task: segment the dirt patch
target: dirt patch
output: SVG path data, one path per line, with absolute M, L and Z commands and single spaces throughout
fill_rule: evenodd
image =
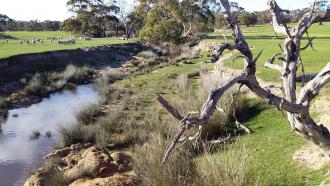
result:
M 317 170 L 321 169 L 321 168 L 329 163 L 330 163 L 330 153 L 325 151 L 317 146 L 311 143 L 308 143 L 298 150 L 293 154 L 293 160 L 306 167 L 310 169 Z
M 326 152 L 315 145 L 311 143 L 308 143 L 294 153 L 293 158 L 293 160 L 309 168 L 314 170 L 318 170 L 330 163 L 330 152 Z M 330 128 L 330 117 L 329 113 L 330 109 L 330 98 L 324 95 L 328 95 L 325 93 L 330 91 L 329 88 L 325 88 L 320 94 L 324 96 L 317 97 L 315 101 L 312 105 L 311 108 L 311 112 L 316 114 L 317 122 L 317 123 L 322 124 L 328 128 L 329 130 Z

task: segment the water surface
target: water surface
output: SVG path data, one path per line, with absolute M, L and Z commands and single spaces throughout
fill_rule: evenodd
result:
M 95 90 L 90 86 L 80 86 L 71 91 L 67 90 L 59 93 L 55 93 L 44 99 L 39 103 L 26 108 L 10 110 L 8 120 L 2 124 L 2 131 L 0 134 L 0 186 L 22 185 L 31 172 L 37 168 L 42 164 L 43 157 L 53 150 L 58 141 L 58 132 L 61 127 L 70 125 L 76 121 L 75 116 L 85 107 L 90 104 L 95 103 L 99 100 L 99 96 Z M 41 134 L 40 138 L 35 140 L 31 139 L 32 131 L 39 131 Z M 48 139 L 45 135 L 46 131 L 51 131 L 52 137 Z M 18 118 L 14 116 L 18 114 Z

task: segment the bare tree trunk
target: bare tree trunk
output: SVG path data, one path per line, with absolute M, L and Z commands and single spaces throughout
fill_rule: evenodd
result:
M 281 97 L 272 93 L 261 87 L 255 75 L 256 69 L 256 62 L 261 54 L 254 58 L 249 46 L 244 37 L 234 17 L 231 12 L 228 0 L 220 0 L 225 12 L 226 18 L 233 33 L 234 40 L 235 44 L 222 43 L 213 58 L 211 62 L 217 62 L 224 50 L 237 50 L 243 55 L 245 63 L 245 68 L 243 72 L 218 88 L 212 91 L 207 100 L 203 106 L 199 117 L 184 116 L 160 95 L 158 97 L 159 102 L 181 123 L 179 130 L 163 158 L 163 163 L 167 160 L 176 144 L 182 142 L 180 138 L 184 135 L 185 130 L 195 125 L 199 126 L 198 134 L 202 128 L 208 121 L 214 112 L 217 104 L 224 92 L 236 84 L 246 85 L 256 96 L 275 106 L 280 110 L 286 111 L 288 119 L 293 131 L 306 139 L 311 141 L 326 150 L 330 150 L 330 134 L 328 129 L 321 124 L 319 125 L 312 119 L 309 112 L 310 102 L 318 93 L 321 88 L 330 81 L 330 62 L 310 81 L 303 87 L 297 97 L 296 89 L 297 69 L 298 65 L 303 65 L 300 54 L 301 50 L 305 49 L 312 45 L 313 37 L 305 47 L 301 48 L 301 38 L 307 31 L 312 24 L 322 21 L 325 15 L 322 15 L 313 9 L 302 17 L 296 27 L 290 28 L 286 25 L 280 22 L 280 16 L 281 12 L 289 12 L 280 8 L 275 0 L 269 0 L 268 4 L 272 13 L 274 29 L 276 33 L 284 34 L 286 38 L 283 45 L 283 53 L 272 56 L 270 60 L 266 62 L 264 66 L 279 71 L 283 79 L 283 86 L 285 97 Z M 193 139 L 199 135 L 183 137 L 183 139 Z M 282 65 L 275 64 L 276 59 L 282 61 Z

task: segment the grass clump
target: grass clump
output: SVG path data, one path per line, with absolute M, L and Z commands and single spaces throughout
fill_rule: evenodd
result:
M 194 184 L 198 178 L 196 168 L 189 150 L 175 151 L 167 163 L 162 165 L 160 162 L 165 151 L 169 144 L 169 141 L 165 139 L 159 134 L 154 134 L 151 136 L 152 140 L 149 143 L 141 148 L 141 147 L 136 148 L 135 166 L 134 166 L 137 173 L 142 182 L 142 185 L 151 186 L 157 185 L 159 186 L 174 185 L 178 186 L 189 185 L 194 185 Z
M 69 146 L 73 144 L 82 143 L 95 143 L 95 140 L 97 132 L 97 128 L 92 126 L 87 126 L 75 124 L 73 126 L 61 128 L 60 133 L 60 140 L 59 147 L 65 147 Z
M 26 85 L 24 89 L 25 92 L 29 94 L 38 95 L 45 95 L 52 92 L 63 89 L 66 85 L 70 83 L 77 84 L 82 84 L 89 81 L 89 78 L 93 72 L 92 71 L 92 70 L 86 67 L 79 67 L 72 65 L 68 65 L 64 71 L 59 73 L 58 72 L 48 73 L 36 73 Z
M 41 135 L 42 134 L 38 131 L 33 131 L 30 137 L 30 138 L 34 140 L 34 139 L 38 139 Z
M 47 131 L 45 134 L 45 135 L 47 138 L 51 138 L 52 136 L 52 135 L 51 131 Z
M 89 125 L 94 123 L 103 113 L 99 104 L 93 104 L 91 105 L 90 105 L 85 108 L 80 112 L 78 114 L 76 117 L 77 119 L 77 123 L 83 125 Z
M 159 57 L 156 53 L 150 50 L 146 51 L 143 51 L 137 54 L 138 57 L 140 57 L 149 62 L 150 61 L 154 61 L 158 59 Z
M 0 124 L 5 121 L 8 116 L 8 103 L 6 99 L 2 97 L 0 97 Z
M 24 87 L 25 92 L 30 93 L 38 94 L 42 94 L 48 91 L 47 89 L 48 89 L 47 85 L 47 81 L 45 76 L 39 73 L 36 73 L 32 78 L 25 88 Z

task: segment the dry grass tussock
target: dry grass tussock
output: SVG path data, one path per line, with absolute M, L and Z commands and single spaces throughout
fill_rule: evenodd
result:
M 166 149 L 169 145 L 175 133 L 178 129 L 178 123 L 162 109 L 158 111 L 154 108 L 153 117 L 149 117 L 149 125 L 154 127 L 149 134 L 150 140 L 141 148 L 139 145 L 135 150 L 136 170 L 144 185 L 201 185 L 205 186 L 222 185 L 246 185 L 248 180 L 248 174 L 247 163 L 249 158 L 245 152 L 245 148 L 232 145 L 230 146 L 236 149 L 228 154 L 225 150 L 227 145 L 207 145 L 206 141 L 226 137 L 231 132 L 237 129 L 234 123 L 233 110 L 238 114 L 246 111 L 249 107 L 247 99 L 244 95 L 236 94 L 234 101 L 229 104 L 225 104 L 228 100 L 232 100 L 231 98 L 233 91 L 231 91 L 224 96 L 225 99 L 219 103 L 219 108 L 221 105 L 225 112 L 216 112 L 204 129 L 201 139 L 198 143 L 194 143 L 188 142 L 174 150 L 169 160 L 166 164 L 162 165 L 160 163 Z M 197 114 L 206 98 L 207 93 L 196 90 L 191 86 L 191 80 L 187 73 L 178 77 L 177 84 L 180 91 L 180 97 L 175 100 L 175 105 L 182 113 L 186 114 L 195 110 Z M 223 151 L 224 155 L 219 158 L 211 153 Z M 220 85 L 219 78 L 214 78 L 214 82 L 210 82 L 215 86 Z M 202 69 L 201 76 L 212 75 L 204 69 Z
M 79 67 L 72 65 L 68 65 L 64 71 L 63 72 L 41 73 L 36 73 L 25 86 L 24 91 L 30 94 L 39 95 L 44 95 L 49 93 L 52 92 L 63 89 L 66 85 L 68 83 L 78 83 L 80 84 L 89 80 L 90 79 L 88 77 L 92 74 L 92 70 L 86 67 Z

